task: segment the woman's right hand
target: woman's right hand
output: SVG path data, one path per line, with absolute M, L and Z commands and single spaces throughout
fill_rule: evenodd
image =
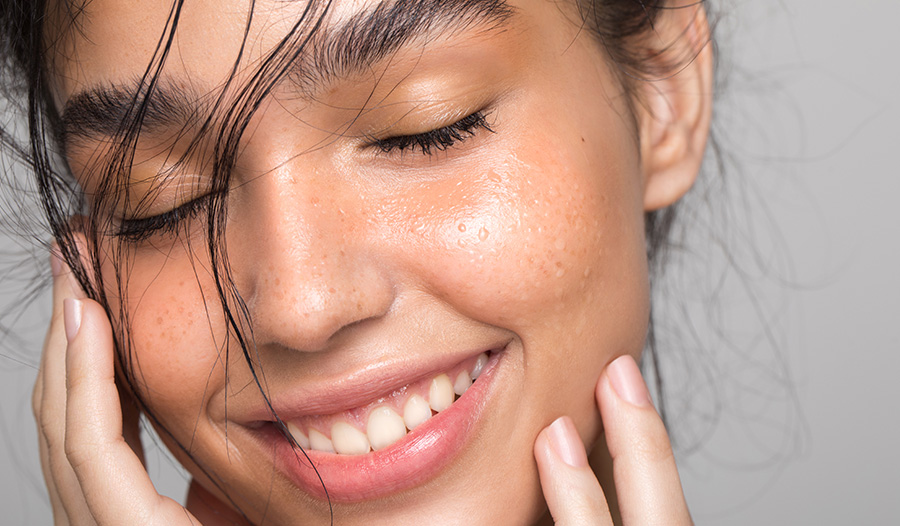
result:
M 100 304 L 86 298 L 70 271 L 53 250 L 52 256 L 53 276 L 53 314 L 46 338 L 32 401 L 38 432 L 42 470 L 48 490 L 56 525 L 189 525 L 200 524 L 186 509 L 176 502 L 157 493 L 143 465 L 136 410 L 126 411 L 124 419 L 120 395 L 115 382 L 114 351 L 111 326 Z

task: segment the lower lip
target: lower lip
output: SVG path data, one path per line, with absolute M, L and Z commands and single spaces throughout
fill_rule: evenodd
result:
M 489 390 L 503 352 L 494 352 L 476 382 L 447 409 L 437 414 L 388 448 L 363 455 L 341 455 L 310 450 L 295 449 L 273 426 L 267 426 L 269 438 L 275 441 L 277 467 L 299 487 L 311 495 L 334 502 L 356 502 L 379 498 L 423 484 L 435 476 L 454 460 L 469 441 L 484 410 Z

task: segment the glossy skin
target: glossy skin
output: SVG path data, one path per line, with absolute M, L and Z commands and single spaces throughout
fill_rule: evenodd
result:
M 450 464 L 425 483 L 384 498 L 334 506 L 338 524 L 407 524 L 427 519 L 436 524 L 527 524 L 539 520 L 546 509 L 534 454 L 537 434 L 561 415 L 570 416 L 582 441 L 593 446 L 602 435 L 595 393 L 603 368 L 620 355 L 639 356 L 646 332 L 649 304 L 643 221 L 644 210 L 672 203 L 691 183 L 702 152 L 709 108 L 701 108 L 682 138 L 644 113 L 636 113 L 598 46 L 555 2 L 515 1 L 517 12 L 502 31 L 475 30 L 408 45 L 366 73 L 339 80 L 309 100 L 286 87 L 275 92 L 256 116 L 244 142 L 229 200 L 227 239 L 230 264 L 253 321 L 258 364 L 273 402 L 330 390 L 348 377 L 389 364 L 399 367 L 467 357 L 472 351 L 506 344 L 491 394 L 469 440 Z M 179 236 L 160 233 L 133 245 L 133 263 L 124 273 L 133 340 L 142 378 L 141 396 L 196 459 L 222 479 L 230 498 L 257 524 L 326 523 L 329 506 L 301 490 L 273 466 L 273 458 L 254 433 L 252 416 L 265 404 L 239 351 L 228 353 L 228 378 L 219 348 L 227 333 L 220 311 L 203 303 L 215 293 L 200 220 Z M 72 34 L 62 45 L 79 59 L 55 63 L 56 95 L 61 107 L 83 90 L 110 83 L 124 83 L 141 74 L 155 48 L 171 3 L 93 1 L 81 36 Z M 246 2 L 187 3 L 166 72 L 176 79 L 188 79 L 203 92 L 214 91 L 227 76 L 243 31 Z M 383 152 L 365 143 L 366 134 L 408 135 L 443 127 L 482 109 L 494 134 L 482 129 L 443 152 Z M 261 3 L 250 37 L 252 59 L 273 45 L 302 5 Z M 209 525 L 234 513 L 226 500 L 189 459 L 173 450 L 196 478 L 188 508 Z M 133 181 L 152 176 L 166 161 L 166 132 L 139 145 Z M 96 184 L 88 167 L 101 142 L 88 140 L 68 149 L 70 164 L 89 194 Z M 164 212 L 189 200 L 184 174 L 154 200 L 147 215 Z M 358 11 L 360 2 L 338 2 L 337 15 Z M 681 153 L 675 160 L 650 153 L 651 145 Z M 102 269 L 113 292 L 113 267 L 107 261 Z M 674 112 L 693 106 L 675 101 Z M 148 187 L 136 184 L 136 198 Z M 203 177 L 201 161 L 192 167 Z

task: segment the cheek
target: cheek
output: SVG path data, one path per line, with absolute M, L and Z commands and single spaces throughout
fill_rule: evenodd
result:
M 649 311 L 649 295 L 638 160 L 630 145 L 607 140 L 605 144 L 584 143 L 584 150 L 570 148 L 572 144 L 583 144 L 580 137 L 561 137 L 559 144 L 527 145 L 475 175 L 465 175 L 465 184 L 454 183 L 453 189 L 420 200 L 420 216 L 433 218 L 423 235 L 409 236 L 407 246 L 418 244 L 415 259 L 410 261 L 432 290 L 461 313 L 480 322 L 508 329 L 521 341 L 522 401 L 518 410 L 523 440 L 533 440 L 533 432 L 563 413 L 575 417 L 584 437 L 592 442 L 600 427 L 593 392 L 602 368 L 615 357 L 626 353 L 638 357 L 644 342 Z
M 464 183 L 450 183 L 451 189 L 418 197 L 418 212 L 407 218 L 409 235 L 403 246 L 415 246 L 409 264 L 447 301 L 474 319 L 524 332 L 562 316 L 572 316 L 560 329 L 581 330 L 600 314 L 615 315 L 618 305 L 622 311 L 644 311 L 647 283 L 643 236 L 643 221 L 639 193 L 635 188 L 635 166 L 630 160 L 611 157 L 600 162 L 557 156 L 545 149 L 512 155 L 475 175 L 467 176 Z
M 219 303 L 210 301 L 208 307 L 199 289 L 202 284 L 208 298 L 215 288 L 198 282 L 207 267 L 195 261 L 193 265 L 187 251 L 177 245 L 171 250 L 142 249 L 131 258 L 134 263 L 123 277 L 126 293 L 124 306 L 129 318 L 131 350 L 134 361 L 131 367 L 143 399 L 160 416 L 164 416 L 171 430 L 179 429 L 184 418 L 192 427 L 210 399 L 224 384 L 224 369 L 216 349 L 222 348 L 221 316 L 219 308 L 207 308 Z M 122 303 L 113 299 L 110 307 L 116 313 Z M 104 267 L 104 275 L 109 276 L 110 269 Z M 105 283 L 115 283 L 110 278 Z

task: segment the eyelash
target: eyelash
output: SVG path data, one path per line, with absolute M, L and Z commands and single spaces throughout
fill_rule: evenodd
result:
M 444 151 L 451 147 L 472 137 L 481 129 L 494 133 L 483 110 L 469 115 L 450 125 L 418 134 L 391 137 L 383 139 L 371 138 L 371 145 L 377 148 L 383 153 L 420 151 L 424 155 L 432 155 L 434 151 Z M 155 234 L 173 234 L 184 221 L 192 219 L 207 208 L 213 197 L 212 193 L 188 202 L 172 210 L 146 218 L 121 220 L 115 235 L 131 243 L 143 241 Z
M 145 218 L 121 220 L 116 232 L 116 236 L 133 243 L 143 241 L 155 234 L 168 234 L 175 233 L 178 227 L 185 221 L 192 219 L 207 208 L 215 194 L 208 194 L 201 197 L 187 202 L 172 210 L 156 215 Z
M 450 125 L 437 129 L 417 134 L 392 137 L 383 139 L 371 138 L 372 144 L 383 153 L 391 153 L 398 150 L 401 154 L 407 151 L 414 152 L 418 149 L 423 155 L 431 155 L 433 150 L 444 151 L 453 146 L 472 137 L 481 129 L 486 130 L 493 133 L 493 129 L 489 125 L 484 111 L 479 111 L 469 115 Z

